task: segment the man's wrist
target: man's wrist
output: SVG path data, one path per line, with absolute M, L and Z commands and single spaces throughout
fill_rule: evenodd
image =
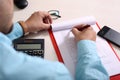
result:
M 21 26 L 23 30 L 24 34 L 25 35 L 29 33 L 28 28 L 28 27 L 24 21 L 18 21 L 18 22 Z

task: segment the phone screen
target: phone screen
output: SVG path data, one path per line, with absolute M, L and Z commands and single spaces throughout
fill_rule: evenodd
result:
M 98 33 L 98 35 L 111 42 L 120 47 L 120 33 L 106 26 L 104 26 Z

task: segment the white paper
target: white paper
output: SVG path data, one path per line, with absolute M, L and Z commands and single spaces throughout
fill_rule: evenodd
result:
M 91 25 L 95 24 L 96 22 L 95 18 L 92 16 L 88 16 L 80 18 L 79 18 L 67 21 L 64 21 L 59 23 L 55 23 L 51 25 L 52 27 L 52 31 L 55 31 L 53 32 L 63 30 L 70 29 L 76 25 L 82 24 L 86 24 Z
M 53 32 L 55 38 L 58 46 L 60 50 L 62 57 L 66 66 L 73 76 L 74 78 L 75 74 L 75 70 L 77 58 L 77 44 L 71 31 L 71 29 L 64 29 L 66 30 L 62 30 Z M 120 73 L 120 63 L 118 59 L 108 43 L 107 42 L 107 41 L 97 36 L 96 45 L 97 45 L 98 53 L 99 57 L 100 55 L 101 60 L 107 71 L 110 76 L 115 75 Z M 99 30 L 96 24 L 92 25 L 92 26 L 96 32 L 96 34 Z M 59 25 L 54 25 L 54 27 L 60 26 L 63 27 L 69 26 L 67 25 L 57 24 Z M 89 21 L 85 22 L 86 21 L 83 21 L 87 24 L 87 22 L 91 22 Z M 68 21 L 67 23 L 63 23 L 65 24 L 69 24 Z M 76 24 L 76 21 L 72 21 L 75 22 Z

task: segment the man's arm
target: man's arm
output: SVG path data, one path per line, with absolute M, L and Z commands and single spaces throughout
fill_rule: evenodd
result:
M 11 38 L 9 39 L 13 40 L 22 36 L 27 33 L 35 32 L 43 30 L 47 30 L 50 29 L 50 26 L 52 22 L 52 20 L 49 13 L 47 12 L 43 12 L 39 11 L 34 13 L 25 21 L 19 21 L 19 22 L 14 24 L 12 28 L 12 31 L 11 32 L 7 34 L 8 38 Z
M 73 34 L 74 34 L 75 38 L 76 39 L 78 43 L 77 45 L 78 49 L 77 48 L 78 52 L 78 55 L 76 69 L 76 74 L 75 76 L 76 80 L 108 80 L 109 78 L 109 77 L 106 71 L 101 63 L 99 56 L 98 56 L 95 42 L 96 40 L 96 33 L 90 25 L 86 28 L 84 27 L 87 25 L 79 25 L 75 26 L 72 30 Z
M 1 50 L 0 55 L 0 80 L 72 80 L 71 76 L 69 72 L 64 65 L 64 64 L 57 62 L 48 61 L 43 59 L 39 57 L 28 56 L 28 55 L 21 52 L 18 52 L 14 50 L 11 46 L 11 40 L 3 34 L 0 33 L 0 52 Z
M 77 60 L 76 75 L 76 80 L 109 80 L 109 78 L 108 74 L 105 69 L 101 62 L 101 61 L 97 53 L 96 45 L 94 41 L 88 40 L 80 40 L 82 41 L 78 42 L 78 56 Z

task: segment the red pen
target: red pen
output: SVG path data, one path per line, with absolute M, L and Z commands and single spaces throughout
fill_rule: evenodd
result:
M 81 31 L 91 26 L 87 24 L 87 25 L 82 26 L 82 28 L 78 27 L 75 27 L 80 31 Z

